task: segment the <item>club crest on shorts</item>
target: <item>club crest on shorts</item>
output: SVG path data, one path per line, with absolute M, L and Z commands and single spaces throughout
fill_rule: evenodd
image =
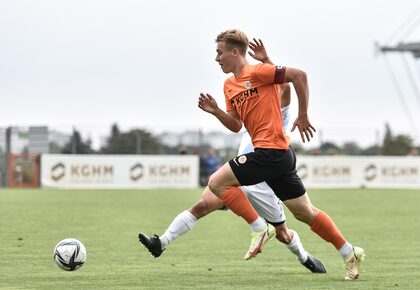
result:
M 246 89 L 250 89 L 251 87 L 251 83 L 249 80 L 245 82 L 245 87 Z
M 238 159 L 237 159 L 239 164 L 243 164 L 247 161 L 247 157 L 244 155 L 240 156 L 239 155 Z

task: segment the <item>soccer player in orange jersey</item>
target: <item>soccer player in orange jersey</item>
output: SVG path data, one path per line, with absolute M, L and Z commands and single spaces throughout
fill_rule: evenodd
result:
M 216 60 L 224 73 L 233 73 L 224 83 L 224 92 L 226 103 L 226 112 L 220 109 L 212 95 L 201 93 L 198 102 L 199 108 L 214 115 L 225 127 L 237 133 L 244 124 L 251 137 L 255 151 L 236 157 L 225 164 L 210 177 L 208 186 L 213 193 L 220 198 L 224 205 L 243 218 L 250 224 L 253 231 L 251 245 L 247 255 L 254 256 L 259 252 L 270 234 L 270 229 L 266 227 L 238 186 L 252 185 L 265 181 L 279 198 L 291 211 L 297 219 L 309 225 L 313 231 L 326 241 L 332 243 L 343 258 L 346 269 L 345 280 L 356 280 L 359 275 L 359 267 L 365 256 L 363 248 L 352 246 L 344 237 L 329 215 L 313 206 L 299 177 L 296 172 L 296 157 L 289 140 L 282 127 L 282 120 L 280 110 L 280 99 L 277 84 L 291 81 L 298 97 L 298 115 L 292 127 L 292 133 L 297 127 L 303 142 L 309 141 L 315 131 L 308 117 L 308 105 L 309 91 L 306 73 L 296 68 L 276 66 L 268 64 L 250 65 L 246 59 L 246 52 L 249 44 L 247 36 L 242 31 L 234 29 L 220 33 L 216 38 L 217 50 Z M 263 44 L 254 39 L 254 43 Z
M 281 201 L 275 196 L 274 192 L 270 189 L 266 183 L 262 183 L 241 188 L 257 211 L 266 221 L 274 226 L 276 231 L 276 238 L 282 243 L 297 257 L 301 264 L 314 273 L 326 273 L 326 270 L 322 262 L 308 253 L 304 248 L 297 232 L 287 227 L 285 215 Z M 139 241 L 148 249 L 152 256 L 159 257 L 167 247 L 171 243 L 191 230 L 199 220 L 212 212 L 223 208 L 222 202 L 206 187 L 201 196 L 200 200 L 190 208 L 178 214 L 161 236 L 155 235 L 150 237 L 143 233 L 139 233 Z M 289 108 L 291 96 L 290 85 L 286 83 L 281 85 L 280 94 L 281 98 L 282 124 L 286 130 L 290 117 Z M 263 46 L 257 45 L 251 47 L 253 53 L 250 52 L 251 56 L 257 60 L 271 62 Z M 244 132 L 238 152 L 239 155 L 253 151 L 251 139 L 248 133 Z

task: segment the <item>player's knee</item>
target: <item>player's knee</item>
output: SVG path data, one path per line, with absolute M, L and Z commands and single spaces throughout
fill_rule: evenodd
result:
M 203 217 L 208 214 L 211 210 L 207 202 L 203 200 L 201 200 L 198 202 L 191 208 L 191 212 L 197 219 Z

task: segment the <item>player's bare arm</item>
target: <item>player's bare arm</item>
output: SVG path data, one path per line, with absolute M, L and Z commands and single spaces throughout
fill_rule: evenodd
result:
M 209 113 L 213 115 L 227 128 L 232 131 L 236 133 L 240 131 L 242 127 L 242 123 L 236 111 L 231 111 L 225 112 L 218 107 L 217 103 L 213 97 L 209 94 L 201 93 L 198 102 L 198 107 L 204 111 Z
M 285 82 L 292 82 L 296 92 L 298 100 L 298 116 L 294 122 L 291 131 L 292 133 L 297 126 L 303 142 L 304 144 L 307 140 L 309 142 L 312 137 L 313 139 L 313 133 L 317 131 L 311 124 L 307 113 L 308 109 L 309 91 L 308 83 L 306 73 L 301 70 L 293 68 L 287 67 L 285 77 Z

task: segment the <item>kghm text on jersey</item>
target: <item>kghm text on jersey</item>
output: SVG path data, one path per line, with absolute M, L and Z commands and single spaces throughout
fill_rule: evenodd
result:
M 258 88 L 256 87 L 257 88 L 252 88 L 248 90 L 242 92 L 235 96 L 231 99 L 231 103 L 234 108 L 239 107 L 250 98 L 254 98 L 258 97 Z

